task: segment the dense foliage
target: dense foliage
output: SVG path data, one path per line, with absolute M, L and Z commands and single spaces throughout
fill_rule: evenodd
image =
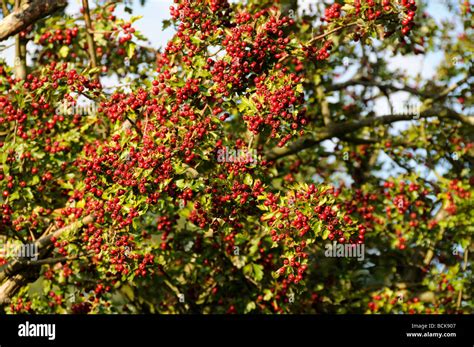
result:
M 17 259 L 6 253 L 0 260 L 0 296 L 3 289 L 3 310 L 8 313 L 435 313 L 472 312 L 472 266 L 473 176 L 472 64 L 474 53 L 472 6 L 466 0 L 451 8 L 454 21 L 440 24 L 426 12 L 425 2 L 410 0 L 349 0 L 315 4 L 303 13 L 293 1 L 249 0 L 237 3 L 224 0 L 176 0 L 164 25 L 175 27 L 175 35 L 161 51 L 147 46 L 146 39 L 134 26 L 139 17 L 123 20 L 114 14 L 122 2 L 98 3 L 90 9 L 92 27 L 88 31 L 83 12 L 71 17 L 60 11 L 20 32 L 20 44 L 30 40 L 28 72 L 23 80 L 3 61 L 0 67 L 0 235 L 3 243 L 39 244 L 40 259 L 21 263 L 16 272 L 6 271 Z M 433 52 L 445 55 L 433 78 L 413 77 L 389 67 L 392 56 L 427 56 Z M 363 261 L 351 257 L 334 258 L 325 256 L 325 246 L 331 242 L 366 246 Z M 402 90 L 419 103 L 416 110 L 389 96 Z M 390 115 L 376 115 L 381 99 L 390 103 Z M 21 276 L 21 286 L 12 290 L 13 276 Z M 13 1 L 5 1 L 7 9 L 13 10 Z

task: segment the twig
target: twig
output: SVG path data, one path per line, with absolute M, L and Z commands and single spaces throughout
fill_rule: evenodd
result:
M 341 30 L 345 28 L 348 28 L 357 25 L 357 24 L 358 23 L 354 22 L 352 23 L 351 23 L 337 27 L 329 31 L 318 36 L 313 37 L 308 43 L 311 44 L 316 41 L 320 40 L 328 36 Z
M 467 246 L 464 253 L 464 257 L 463 262 L 464 260 L 463 269 L 462 267 L 464 273 L 465 272 L 467 267 L 468 257 L 469 249 Z M 456 306 L 458 310 L 460 309 L 462 300 L 463 286 L 460 287 L 457 300 L 457 304 Z

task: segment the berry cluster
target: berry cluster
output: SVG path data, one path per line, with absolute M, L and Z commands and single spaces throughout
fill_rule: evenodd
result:
M 305 55 L 305 57 L 319 61 L 323 61 L 328 59 L 330 56 L 330 51 L 332 50 L 333 44 L 332 40 L 329 40 L 325 41 L 322 47 L 318 49 L 317 47 L 313 46 L 303 46 L 302 49 Z
M 256 87 L 256 93 L 253 99 L 256 108 L 259 113 L 243 115 L 243 120 L 247 122 L 249 130 L 256 134 L 263 130 L 263 125 L 269 126 L 271 130 L 270 136 L 273 138 L 278 137 L 280 138 L 278 145 L 282 147 L 292 138 L 292 134 L 308 123 L 304 115 L 305 112 L 303 108 L 298 112 L 292 112 L 299 109 L 303 101 L 303 95 L 296 91 L 298 84 L 302 78 L 292 73 L 287 76 L 283 71 L 278 75 L 285 82 L 283 86 L 271 90 L 268 86 L 268 80 L 258 77 L 255 79 Z M 273 75 L 269 80 L 274 80 Z M 283 136 L 282 131 L 287 133 Z M 304 134 L 300 130 L 300 135 Z
M 331 20 L 339 18 L 341 15 L 341 5 L 337 3 L 336 3 L 325 9 L 325 15 L 324 20 L 328 22 L 332 21 Z
M 177 7 L 171 6 L 170 11 L 172 18 L 178 22 L 176 40 L 169 41 L 165 51 L 166 55 L 178 52 L 183 52 L 183 62 L 191 66 L 191 58 L 198 53 L 203 49 L 191 39 L 196 37 L 204 41 L 218 32 L 222 35 L 222 23 L 228 23 L 230 10 L 229 9 L 229 3 L 225 0 L 214 0 L 210 3 L 202 0 L 198 0 L 191 2 L 180 2 Z
M 382 3 L 383 8 L 379 6 L 381 5 L 372 0 L 367 0 L 365 1 L 369 8 L 367 8 L 364 12 L 364 16 L 367 20 L 371 21 L 379 18 L 382 14 L 382 9 L 387 12 L 391 11 L 390 0 L 387 0 Z M 355 9 L 355 13 L 358 17 L 359 16 L 361 12 L 361 1 L 365 0 L 355 0 L 354 3 Z
M 354 13 L 350 12 L 342 16 L 341 10 L 342 8 L 340 4 L 336 3 L 325 9 L 325 16 L 322 20 L 329 23 L 328 27 L 320 27 L 320 33 L 324 36 L 329 27 L 331 30 L 335 28 L 330 25 L 338 19 L 342 29 L 345 25 L 353 23 L 355 15 L 365 22 L 371 22 L 381 18 L 384 14 L 396 14 L 403 15 L 402 26 L 401 31 L 403 35 L 407 35 L 415 24 L 413 22 L 417 8 L 415 0 L 402 0 L 401 3 L 390 0 L 383 0 L 381 3 L 374 0 L 354 0 Z M 302 47 L 304 53 L 306 57 L 315 57 L 316 60 L 324 60 L 329 58 L 332 42 L 330 41 L 325 41 L 324 45 L 319 49 L 313 46 L 306 47 Z M 357 43 L 367 32 L 361 25 L 357 25 L 354 31 L 353 38 Z M 387 37 L 393 34 L 393 30 L 385 35 Z
M 123 31 L 123 35 L 119 37 L 119 44 L 121 45 L 127 42 L 132 40 L 132 34 L 135 33 L 135 28 L 131 27 L 131 23 L 129 22 L 128 22 L 120 25 Z
M 416 2 L 415 0 L 402 0 L 401 4 L 404 8 L 404 18 L 402 21 L 402 33 L 403 35 L 407 35 L 411 30 L 415 24 L 414 22 L 414 18 L 416 14 L 417 7 Z
M 161 244 L 161 248 L 166 249 L 167 240 L 168 241 L 173 241 L 170 239 L 168 240 L 168 237 L 178 217 L 176 216 L 174 217 L 175 221 L 171 220 L 174 219 L 167 216 L 159 216 L 157 220 L 157 230 L 158 232 L 162 232 L 161 237 L 160 236 L 162 242 Z
M 253 80 L 256 75 L 261 75 L 273 65 L 269 62 L 274 62 L 281 58 L 288 47 L 289 39 L 284 33 L 284 29 L 293 24 L 293 20 L 286 17 L 278 19 L 272 15 L 267 21 L 257 28 L 248 24 L 242 24 L 231 29 L 231 33 L 223 39 L 222 45 L 225 49 L 227 54 L 224 58 L 216 60 L 209 58 L 207 62 L 207 66 L 213 76 L 213 80 L 218 85 L 216 89 L 217 93 L 222 93 L 227 97 L 232 90 L 238 90 Z M 232 86 L 230 91 L 227 87 L 228 83 Z
M 6 160 L 9 170 L 7 176 L 0 170 L 0 182 L 3 200 L 0 228 L 2 231 L 12 229 L 21 234 L 26 233 L 25 237 L 30 237 L 29 229 L 43 230 L 46 217 L 55 221 L 57 227 L 63 226 L 70 215 L 74 218 L 81 216 L 81 211 L 72 206 L 64 208 L 70 189 L 75 181 L 70 175 L 76 168 L 71 164 L 82 147 L 80 142 L 73 143 L 64 139 L 64 133 L 76 134 L 79 139 L 84 120 L 88 118 L 78 114 L 67 116 L 60 113 L 54 100 L 67 100 L 70 104 L 76 100 L 70 93 L 77 91 L 95 93 L 100 89 L 100 84 L 83 75 L 79 75 L 75 70 L 69 70 L 67 64 L 58 64 L 53 62 L 40 73 L 26 75 L 25 81 L 17 82 L 2 71 L 1 81 L 17 89 L 31 101 L 27 105 L 19 107 L 12 98 L 0 96 L 0 107 L 2 111 L 0 118 L 0 132 L 16 129 L 14 142 L 21 147 L 12 147 L 12 142 L 0 143 L 0 147 L 5 147 Z M 39 203 L 29 204 L 27 211 L 14 206 L 21 206 L 26 200 L 35 199 L 35 196 L 42 196 Z M 51 88 L 51 92 L 47 98 L 42 91 L 47 87 Z M 40 206 L 48 201 L 55 201 L 47 208 Z M 53 166 L 45 163 L 50 160 L 58 164 Z M 29 142 L 35 144 L 34 149 L 28 147 Z
M 349 208 L 346 212 L 342 204 L 335 204 L 335 199 L 340 195 L 340 190 L 331 187 L 318 189 L 314 185 L 310 185 L 307 189 L 302 191 L 296 190 L 294 196 L 290 196 L 285 199 L 285 206 L 281 206 L 282 202 L 280 197 L 271 193 L 266 194 L 266 199 L 263 204 L 270 212 L 268 217 L 264 215 L 261 220 L 269 227 L 272 240 L 285 248 L 295 256 L 290 259 L 284 260 L 283 266 L 277 270 L 277 274 L 286 278 L 289 283 L 299 284 L 307 267 L 303 265 L 307 263 L 308 253 L 304 252 L 306 246 L 315 241 L 309 241 L 313 237 L 306 235 L 312 231 L 319 237 L 324 235 L 331 240 L 335 239 L 340 243 L 360 244 L 364 242 L 365 227 L 354 222 L 348 213 L 355 212 Z
M 21 296 L 14 301 L 12 301 L 10 305 L 10 309 L 12 312 L 25 314 L 26 313 L 32 313 L 32 302 L 30 301 L 25 301 Z
M 76 26 L 71 29 L 67 28 L 63 29 L 57 29 L 54 31 L 47 31 L 42 34 L 39 38 L 37 43 L 44 46 L 48 44 L 71 45 L 74 38 L 76 38 L 79 30 L 77 26 Z

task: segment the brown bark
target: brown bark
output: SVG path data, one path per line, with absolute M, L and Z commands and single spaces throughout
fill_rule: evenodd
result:
M 6 266 L 2 272 L 0 272 L 0 306 L 7 304 L 20 288 L 27 284 L 36 280 L 39 275 L 39 266 L 46 262 L 38 261 L 32 265 L 27 262 L 25 263 L 18 259 L 16 259 Z M 89 215 L 78 221 L 59 229 L 38 239 L 35 243 L 37 245 L 40 259 L 43 259 L 48 256 L 49 251 L 48 250 L 52 243 L 52 238 L 59 238 L 60 236 L 69 232 L 74 232 L 82 226 L 92 223 L 94 219 L 94 216 Z M 56 260 L 61 261 L 62 257 Z
M 65 7 L 67 4 L 67 0 L 31 0 L 25 2 L 17 9 L 4 18 L 0 23 L 0 42 L 20 32 L 38 20 L 47 16 L 60 9 Z

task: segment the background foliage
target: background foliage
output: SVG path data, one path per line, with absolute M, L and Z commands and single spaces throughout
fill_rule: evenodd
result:
M 177 31 L 164 49 L 148 48 L 145 36 L 134 28 L 138 16 L 126 21 L 114 15 L 116 8 L 132 6 L 121 1 L 99 2 L 90 8 L 91 26 L 88 31 L 84 11 L 71 16 L 59 11 L 21 31 L 17 45 L 25 48 L 30 59 L 24 79 L 17 70 L 24 57 L 17 55 L 16 66 L 0 65 L 0 234 L 2 242 L 32 243 L 40 246 L 40 260 L 25 263 L 6 253 L 0 259 L 0 302 L 5 313 L 472 313 L 472 240 L 473 226 L 472 171 L 473 155 L 472 84 L 473 36 L 472 5 L 466 0 L 451 8 L 454 21 L 439 24 L 425 12 L 425 2 L 402 0 L 350 0 L 327 3 L 319 1 L 303 12 L 295 1 L 248 0 L 243 2 L 182 0 L 170 8 L 170 19 L 163 24 Z M 425 55 L 442 51 L 446 56 L 433 79 L 414 78 L 388 68 L 387 56 Z M 365 244 L 365 260 L 325 257 L 325 245 L 331 242 Z M 390 96 L 399 90 L 411 94 L 408 103 L 393 103 Z M 375 116 L 379 99 L 388 101 L 391 114 Z M 244 160 L 220 153 L 253 153 Z M 14 10 L 13 1 L 4 1 L 3 15 Z M 334 82 L 342 74 L 351 75 L 343 82 Z M 61 111 L 63 103 L 76 104 Z

